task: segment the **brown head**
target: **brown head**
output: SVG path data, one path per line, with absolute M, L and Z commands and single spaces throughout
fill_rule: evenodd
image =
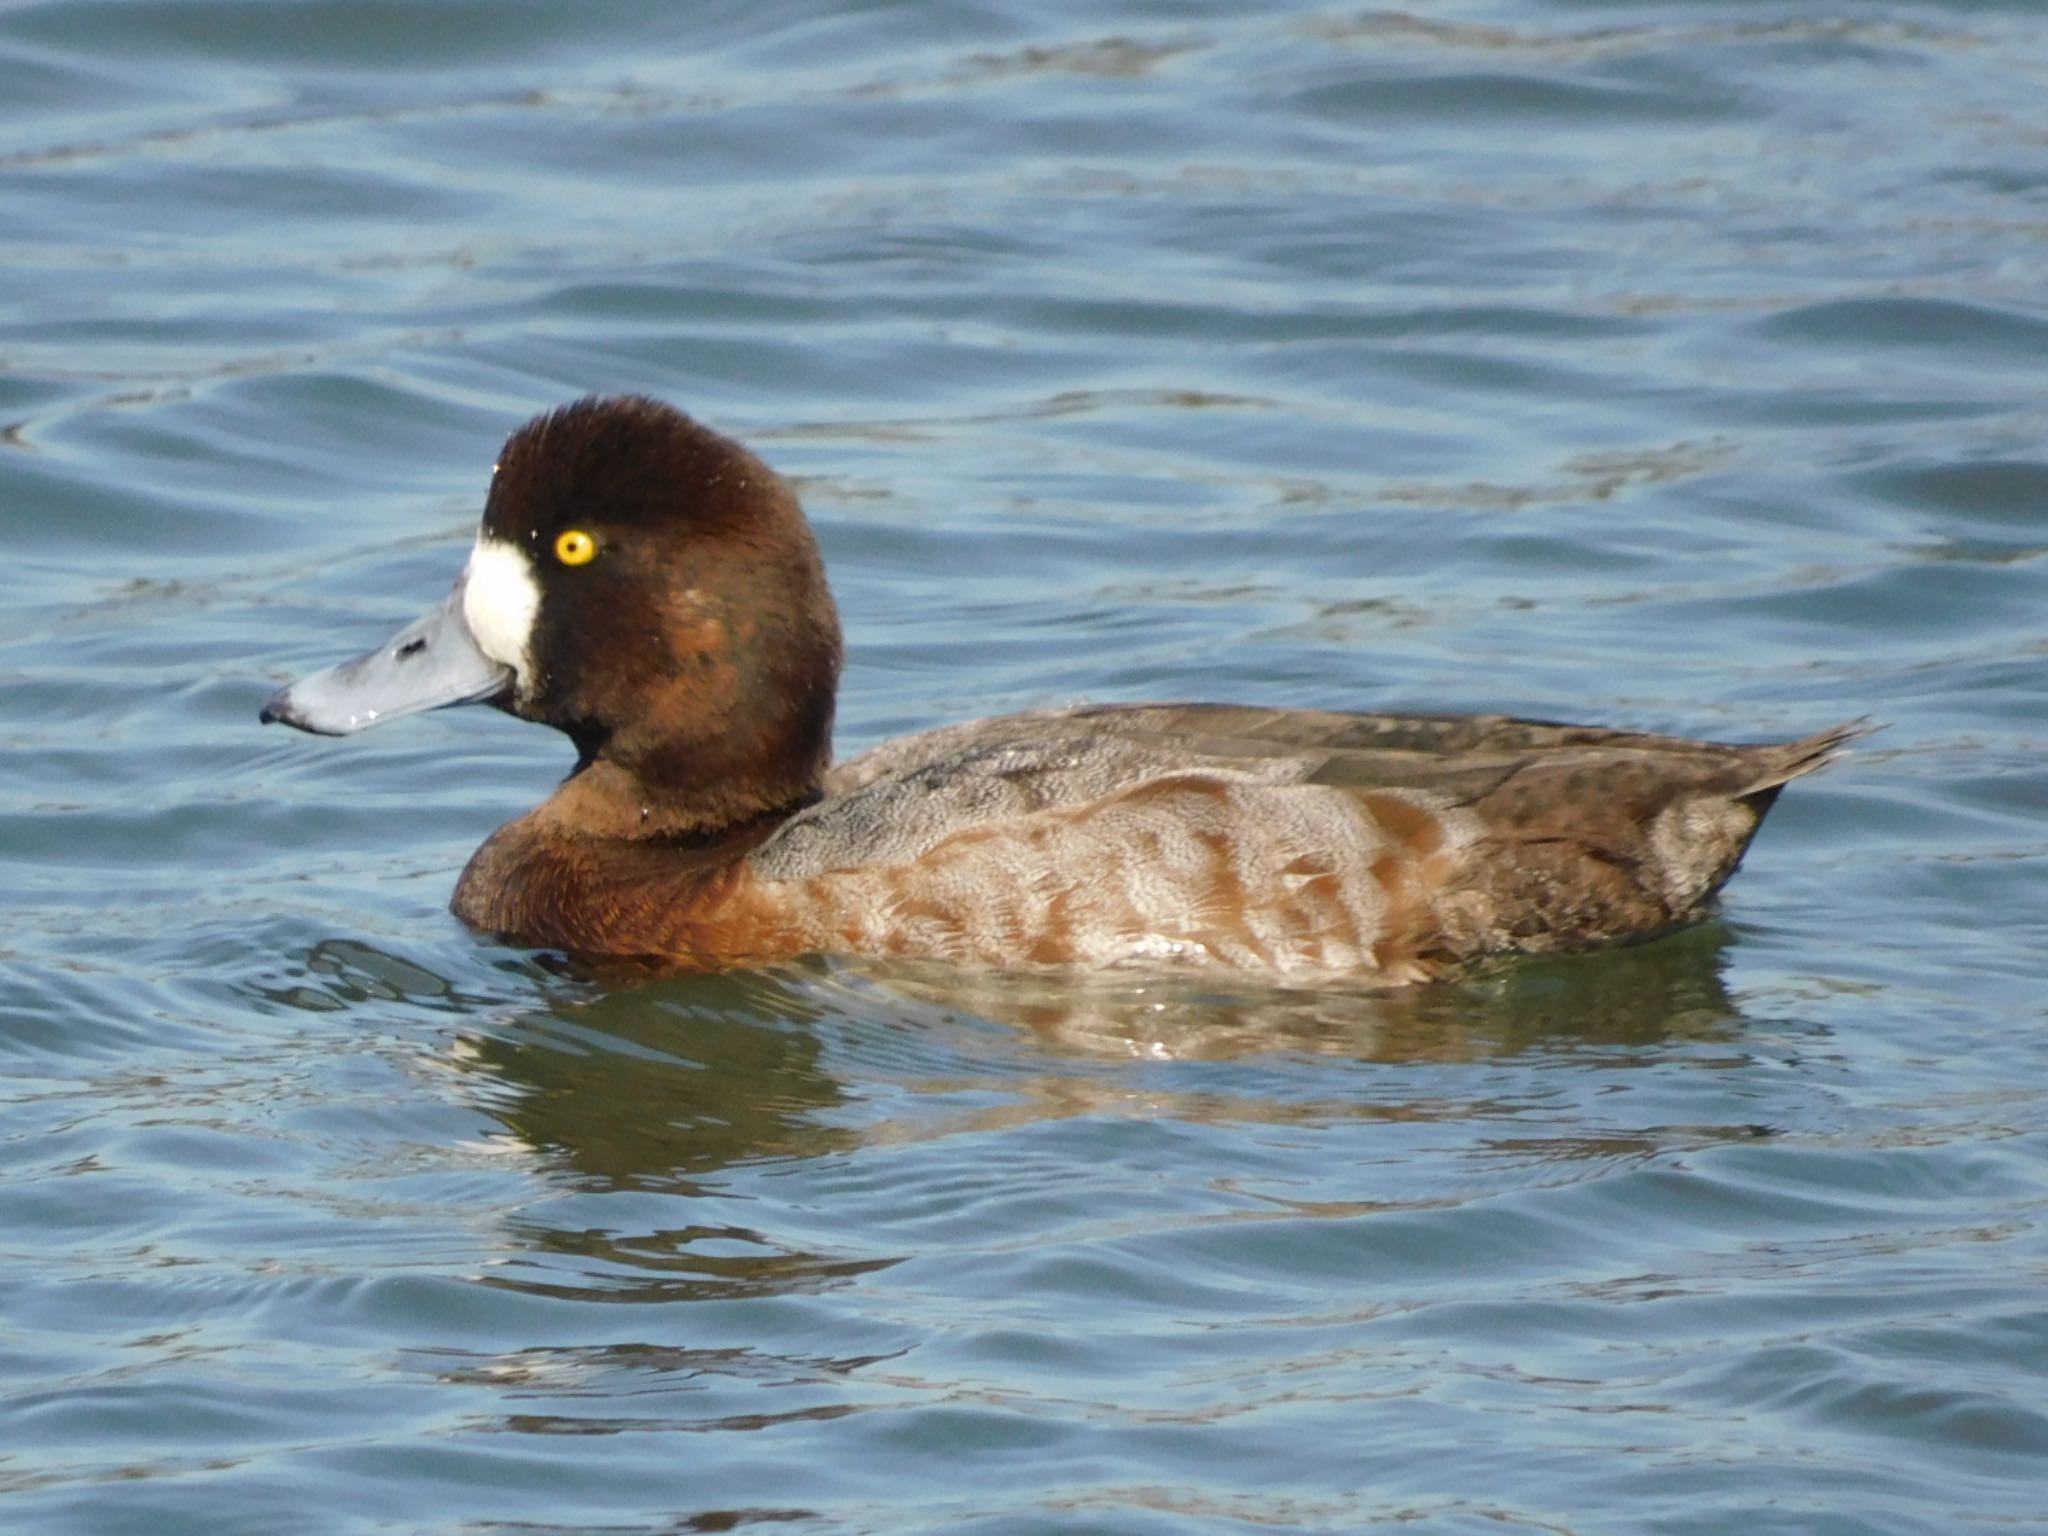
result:
M 789 488 L 751 452 L 666 405 L 640 397 L 586 399 L 536 418 L 511 436 L 500 455 L 471 560 L 447 603 L 375 653 L 292 686 L 271 700 L 264 717 L 334 734 L 442 703 L 483 701 L 566 732 L 578 749 L 578 768 L 615 803 L 631 799 L 647 832 L 708 831 L 815 799 L 827 761 L 841 655 L 839 624 L 815 541 Z

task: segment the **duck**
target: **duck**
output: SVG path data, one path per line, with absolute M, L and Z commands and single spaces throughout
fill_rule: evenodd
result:
M 433 708 L 481 703 L 567 735 L 575 766 L 544 803 L 489 835 L 458 878 L 450 906 L 472 928 L 522 946 L 690 971 L 766 965 L 805 956 L 906 957 L 990 969 L 1197 967 L 1296 982 L 1428 983 L 1499 955 L 1563 953 L 1658 935 L 1707 916 L 1784 785 L 1825 766 L 1868 727 L 1850 722 L 1789 742 L 1733 744 L 1492 714 L 1375 713 L 1218 703 L 1086 704 L 943 725 L 834 762 L 831 737 L 843 654 L 840 622 L 817 543 L 791 487 L 746 447 L 658 399 L 590 396 L 537 416 L 510 435 L 493 469 L 474 546 L 448 597 L 377 649 L 284 686 L 261 707 L 260 720 L 340 736 Z

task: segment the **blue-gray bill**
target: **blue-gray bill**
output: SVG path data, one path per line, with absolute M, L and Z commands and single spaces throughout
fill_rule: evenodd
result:
M 512 687 L 513 670 L 482 653 L 463 614 L 464 581 L 458 581 L 449 598 L 372 652 L 305 677 L 274 694 L 260 712 L 262 722 L 281 722 L 315 734 L 345 735 L 394 719 L 436 708 L 493 700 Z

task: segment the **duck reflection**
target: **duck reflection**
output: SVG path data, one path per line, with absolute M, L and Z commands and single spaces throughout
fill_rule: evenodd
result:
M 602 991 L 579 973 L 543 1008 L 531 1009 L 463 1037 L 457 1051 L 490 1107 L 525 1144 L 603 1185 L 635 1184 L 652 1174 L 668 1189 L 693 1183 L 742 1162 L 816 1157 L 858 1145 L 858 1133 L 832 1124 L 826 1113 L 846 1100 L 846 1089 L 820 1062 L 823 1043 L 815 1028 L 830 1004 L 797 978 L 762 972 L 691 977 L 687 982 L 653 982 L 613 968 Z
M 356 944 L 323 946 L 307 969 L 334 1007 L 395 997 L 463 1016 L 468 1023 L 436 1063 L 463 1079 L 466 1097 L 535 1157 L 547 1188 L 505 1218 L 512 1245 L 482 1279 L 533 1294 L 629 1302 L 812 1292 L 900 1262 L 827 1213 L 814 1230 L 783 1207 L 771 1233 L 749 1223 L 761 1183 L 792 1162 L 812 1165 L 811 1181 L 856 1201 L 872 1198 L 876 1163 L 852 1153 L 1077 1118 L 1161 1117 L 1196 1123 L 1378 1120 L 1492 1123 L 1511 1138 L 1526 1121 L 1528 1079 L 1496 1069 L 1519 1058 L 1627 1060 L 1734 1038 L 1741 1020 L 1721 977 L 1727 930 L 1711 924 L 1641 946 L 1540 963 L 1521 962 L 1453 984 L 1391 992 L 1224 990 L 1182 979 L 998 975 L 892 963 L 815 962 L 769 971 L 666 978 L 510 959 L 512 987 L 460 989 L 416 965 Z M 1549 1161 L 1641 1156 L 1658 1150 L 1662 1131 L 1560 1126 L 1547 1117 L 1529 1154 Z M 1348 1071 L 1288 1070 L 1281 1058 L 1309 1053 L 1348 1063 Z M 1200 1064 L 1271 1057 L 1278 1069 L 1203 1071 Z
M 902 963 L 824 962 L 757 972 L 661 979 L 576 968 L 553 1001 L 463 1036 L 458 1053 L 483 1102 L 521 1142 L 602 1186 L 691 1188 L 738 1164 L 823 1157 L 875 1143 L 1086 1113 L 1157 1113 L 1202 1120 L 1291 1118 L 1342 1113 L 1408 1118 L 1484 1113 L 1484 1106 L 1444 1101 L 1445 1080 L 1378 1079 L 1368 1096 L 1349 1078 L 1346 1101 L 1267 1101 L 1201 1087 L 1136 1086 L 1115 1062 L 1197 1062 L 1307 1052 L 1390 1066 L 1481 1062 L 1525 1055 L 1648 1050 L 1731 1038 L 1740 1022 L 1721 975 L 1728 932 L 1716 923 L 1633 947 L 1538 963 L 1524 961 L 1449 985 L 1384 992 L 1252 988 L 1234 992 L 1171 978 L 995 974 Z M 907 1091 L 935 1108 L 910 1116 L 876 1113 L 872 1098 Z M 958 1107 L 994 1095 L 999 1106 Z
M 978 972 L 906 962 L 816 962 L 763 971 L 660 978 L 611 964 L 602 969 L 522 958 L 500 995 L 456 985 L 413 962 L 349 940 L 320 945 L 309 958 L 307 983 L 279 1001 L 328 1009 L 399 999 L 489 1023 L 465 1029 L 444 1060 L 470 1083 L 470 1096 L 523 1145 L 595 1186 L 687 1190 L 741 1164 L 824 1157 L 909 1133 L 901 1122 L 861 1108 L 878 1085 L 941 1098 L 999 1094 L 1008 1120 L 1134 1107 L 1134 1083 L 1114 1063 L 1224 1061 L 1277 1053 L 1314 1053 L 1393 1067 L 1676 1047 L 1733 1037 L 1741 1019 L 1722 978 L 1729 932 L 1714 922 L 1641 945 L 1545 961 L 1522 960 L 1452 983 L 1393 991 L 1219 989 L 1212 979 Z M 1151 1081 L 1138 1096 L 1155 1112 L 1210 1120 L 1334 1113 L 1329 1100 L 1269 1105 L 1208 1091 L 1179 1093 Z M 1351 1113 L 1421 1114 L 1402 1092 L 1423 1085 L 1399 1076 L 1377 1080 L 1368 1106 L 1347 1079 Z M 1445 1113 L 1440 1076 L 1425 1089 L 1433 1117 Z M 507 1008 L 508 994 L 530 998 L 538 980 L 545 1002 Z
M 1150 1060 L 1225 1060 L 1263 1053 L 1308 1051 L 1388 1064 L 1473 1061 L 1538 1050 L 1633 1046 L 1727 1034 L 1738 1018 L 1721 976 L 1728 932 L 1718 922 L 1688 929 L 1657 941 L 1585 955 L 1508 961 L 1453 982 L 1399 989 L 1219 989 L 1214 982 L 1108 974 L 1076 975 L 974 973 L 908 962 L 843 967 L 882 993 L 929 1007 L 962 1011 L 1021 1030 L 1062 1053 Z

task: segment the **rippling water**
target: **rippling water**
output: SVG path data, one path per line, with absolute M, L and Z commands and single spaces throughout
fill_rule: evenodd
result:
M 2044 1019 L 2048 602 L 2048 47 L 2034 3 L 1469 0 L 1397 10 L 1199 3 L 329 4 L 45 0 L 0 11 L 0 720 L 11 770 L 0 783 L 0 1526 L 41 1532 L 948 1531 L 1943 1532 L 2042 1528 L 2048 1461 L 2048 1019 Z M 591 389 L 652 391 L 745 438 L 801 482 L 850 622 L 841 746 L 1004 707 L 1154 696 L 1513 711 L 1748 738 L 1875 714 L 1889 731 L 1782 802 L 1717 923 L 1660 943 L 1399 996 L 1013 980 L 835 963 L 615 989 L 463 932 L 444 904 L 467 851 L 567 767 L 559 741 L 484 711 L 441 714 L 341 744 L 257 729 L 255 705 L 282 678 L 361 648 L 447 589 L 497 443 L 528 413 Z

